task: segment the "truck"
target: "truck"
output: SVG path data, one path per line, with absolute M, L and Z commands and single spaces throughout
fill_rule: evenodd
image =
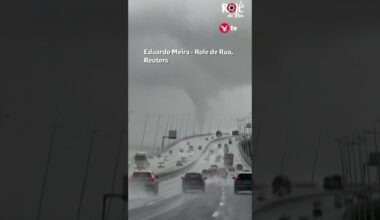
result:
M 139 169 L 144 169 L 148 167 L 149 165 L 148 157 L 147 156 L 146 152 L 140 151 L 141 152 L 136 152 L 135 157 L 134 155 L 134 160 L 136 168 Z
M 234 154 L 230 153 L 225 153 L 223 158 L 224 160 L 224 164 L 226 167 L 231 166 L 233 166 Z
M 229 152 L 229 149 L 227 144 L 225 144 L 224 147 L 224 152 L 225 154 Z

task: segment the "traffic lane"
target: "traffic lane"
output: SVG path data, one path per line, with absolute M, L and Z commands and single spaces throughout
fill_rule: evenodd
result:
M 130 210 L 128 214 L 128 219 L 137 220 L 159 220 L 163 219 L 168 220 L 179 220 L 177 219 L 187 220 L 213 219 L 214 212 L 218 209 L 220 205 L 221 193 L 221 184 L 213 183 L 207 185 L 205 193 L 197 191 L 193 191 L 179 195 L 178 195 L 167 200 L 149 204 L 145 207 L 138 209 Z
M 182 181 L 180 177 L 185 174 L 179 174 L 181 175 L 172 176 L 174 177 L 163 181 L 159 181 L 159 195 L 157 196 L 152 195 L 152 193 L 134 189 L 129 188 L 129 201 L 128 209 L 130 210 L 135 209 L 140 207 L 144 207 L 149 204 L 161 201 L 166 200 L 170 197 L 174 197 L 180 195 L 182 192 L 181 185 Z M 211 164 L 213 164 L 212 160 L 215 155 L 215 153 L 213 153 L 209 161 L 201 160 L 207 155 L 202 155 L 199 161 L 191 168 L 186 172 L 200 172 L 204 169 L 209 168 Z M 212 143 L 209 147 L 209 149 L 213 149 L 216 153 L 216 144 Z M 206 185 L 215 181 L 214 179 L 206 179 Z
M 287 217 L 290 219 L 297 219 L 303 216 L 308 217 L 308 219 L 313 219 L 313 203 L 316 201 L 320 201 L 321 203 L 322 216 L 317 219 L 322 220 L 335 220 L 341 218 L 343 212 L 343 208 L 338 209 L 334 207 L 334 197 L 330 195 L 318 195 L 304 198 L 296 199 L 287 199 L 271 204 L 267 205 L 264 209 L 260 209 L 260 210 L 253 213 L 252 219 L 263 220 L 277 220 L 281 217 Z
M 250 191 L 243 191 L 237 194 L 234 193 L 234 190 L 233 183 L 227 183 L 224 187 L 223 191 L 225 195 L 225 200 L 222 208 L 220 208 L 218 217 L 217 217 L 213 219 L 222 220 L 237 220 L 235 219 L 244 220 L 251 220 L 252 218 L 252 192 Z

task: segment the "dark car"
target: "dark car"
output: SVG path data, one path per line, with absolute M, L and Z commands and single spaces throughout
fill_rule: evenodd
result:
M 190 189 L 197 189 L 203 191 L 201 192 L 205 192 L 205 179 L 207 179 L 207 177 L 201 177 L 203 176 L 199 173 L 186 173 L 184 177 L 180 177 L 182 178 L 182 189 L 183 193 L 185 193 Z
M 131 185 L 131 187 L 142 187 L 147 190 L 151 191 L 156 195 L 158 195 L 159 189 L 159 187 L 158 176 L 156 176 L 150 171 L 137 171 L 133 173 L 132 176 L 129 181 Z
M 253 183 L 252 178 L 252 173 L 246 172 L 240 172 L 242 173 L 238 173 L 236 177 L 233 177 L 234 181 L 234 191 L 235 193 L 239 193 L 241 191 L 252 190 Z
M 272 190 L 273 194 L 281 197 L 290 194 L 292 191 L 292 184 L 289 178 L 285 175 L 279 175 L 275 177 L 272 183 Z
M 342 177 L 339 175 L 331 175 L 333 176 L 328 176 L 324 178 L 324 183 L 323 188 L 326 190 L 339 190 L 343 189 Z

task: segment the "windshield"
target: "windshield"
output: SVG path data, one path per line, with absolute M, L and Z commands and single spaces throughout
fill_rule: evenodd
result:
M 185 175 L 185 178 L 188 179 L 198 179 L 202 178 L 200 174 L 196 173 L 189 173 Z
M 144 155 L 136 155 L 135 158 L 135 160 L 140 160 L 138 161 L 146 160 L 146 156 Z
M 251 180 L 252 178 L 252 174 L 239 174 L 239 179 L 246 180 Z
M 150 177 L 151 174 L 148 172 L 135 172 L 134 174 L 133 172 L 133 177 Z

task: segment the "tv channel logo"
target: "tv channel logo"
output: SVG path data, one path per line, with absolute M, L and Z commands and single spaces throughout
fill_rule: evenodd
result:
M 243 18 L 244 16 L 244 10 L 243 12 L 244 5 L 242 1 L 238 2 L 222 3 L 222 13 L 227 14 L 227 17 L 232 18 Z

